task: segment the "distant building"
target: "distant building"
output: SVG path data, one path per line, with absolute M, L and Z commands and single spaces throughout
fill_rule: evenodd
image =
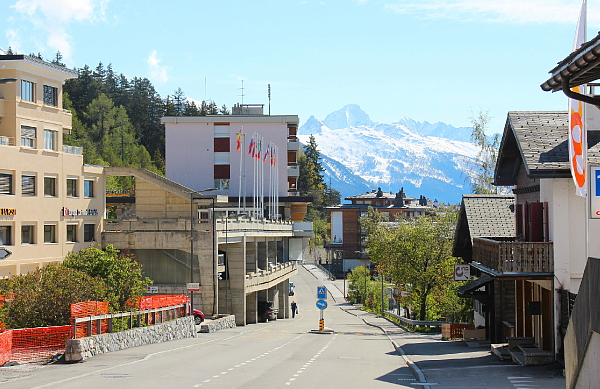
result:
M 333 264 L 332 269 L 335 273 L 345 272 L 362 265 L 371 266 L 370 258 L 366 252 L 365 236 L 360 227 L 360 217 L 364 215 L 370 207 L 387 216 L 389 221 L 426 215 L 433 211 L 433 204 L 423 196 L 419 198 L 407 197 L 402 187 L 397 193 L 383 192 L 380 188 L 367 193 L 344 198 L 352 204 L 342 204 L 324 209 L 330 214 L 328 218 L 331 228 L 330 233 L 331 241 L 326 247 L 329 253 L 327 258 L 323 258 L 321 262 Z
M 0 246 L 4 247 L 13 254 L 0 262 L 0 278 L 31 272 L 48 264 L 61 262 L 69 252 L 81 250 L 100 240 L 103 222 L 105 184 L 102 167 L 83 164 L 82 148 L 63 145 L 63 135 L 71 130 L 72 122 L 71 112 L 63 109 L 62 93 L 65 80 L 77 77 L 78 72 L 25 55 L 0 55 Z

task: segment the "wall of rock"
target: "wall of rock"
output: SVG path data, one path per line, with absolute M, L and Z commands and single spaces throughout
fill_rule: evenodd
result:
M 79 339 L 70 339 L 66 341 L 66 346 L 65 357 L 66 361 L 79 361 L 87 359 L 99 354 L 116 351 L 148 344 L 159 343 L 172 340 L 196 337 L 196 332 L 193 315 L 146 327 L 142 327 L 116 333 L 103 334 Z
M 228 315 L 226 316 L 212 320 L 202 324 L 200 332 L 203 333 L 209 333 L 218 331 L 223 329 L 230 328 L 236 328 L 235 315 Z

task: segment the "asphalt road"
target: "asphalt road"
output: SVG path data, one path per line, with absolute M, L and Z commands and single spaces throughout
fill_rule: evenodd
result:
M 3 389 L 22 388 L 213 388 L 377 388 L 381 387 L 412 388 L 419 387 L 412 373 L 398 354 L 387 336 L 378 328 L 366 325 L 361 318 L 345 312 L 330 298 L 328 308 L 324 311 L 325 327 L 335 330 L 335 334 L 315 334 L 310 331 L 317 329 L 320 311 L 316 308 L 316 288 L 323 283 L 301 266 L 298 275 L 292 278 L 296 286 L 296 295 L 292 298 L 299 304 L 299 313 L 296 318 L 256 324 L 225 330 L 210 334 L 200 334 L 195 338 L 139 347 L 97 356 L 85 362 L 73 364 L 27 365 L 0 368 L 0 385 Z

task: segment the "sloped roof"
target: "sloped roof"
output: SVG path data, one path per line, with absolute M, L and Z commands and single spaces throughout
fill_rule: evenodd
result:
M 563 86 L 563 76 L 569 77 L 569 87 L 581 85 L 595 80 L 600 79 L 600 69 L 599 65 L 600 53 L 600 35 L 597 36 L 585 43 L 577 50 L 572 52 L 555 67 L 550 71 L 551 77 L 540 86 L 545 91 L 555 91 L 562 90 Z
M 468 195 L 463 195 L 463 203 L 467 218 L 471 237 L 497 238 L 506 237 L 515 237 L 514 206 L 514 195 L 478 195 L 470 194 Z
M 492 194 L 488 195 L 464 194 L 462 199 L 460 211 L 454 238 L 453 255 L 459 257 L 469 256 L 472 245 L 472 238 L 476 237 L 489 238 L 509 238 L 515 236 L 514 206 L 514 195 L 504 195 Z
M 514 185 L 518 171 L 518 164 L 523 163 L 528 176 L 532 178 L 567 178 L 571 176 L 568 158 L 568 115 L 566 111 L 534 111 L 524 112 L 520 111 L 508 113 L 496 167 L 494 185 Z M 597 164 L 600 160 L 600 131 L 588 131 L 588 159 L 590 164 Z

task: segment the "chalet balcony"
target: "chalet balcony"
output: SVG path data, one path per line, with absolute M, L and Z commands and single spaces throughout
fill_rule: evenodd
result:
M 525 242 L 499 241 L 482 238 L 473 238 L 473 261 L 478 262 L 487 267 L 503 273 L 508 272 L 553 272 L 553 242 Z

